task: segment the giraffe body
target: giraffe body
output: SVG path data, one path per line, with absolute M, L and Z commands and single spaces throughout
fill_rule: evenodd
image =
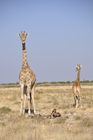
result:
M 35 108 L 34 97 L 35 87 L 36 77 L 34 73 L 31 69 L 29 65 L 28 66 L 27 58 L 27 54 L 25 44 L 27 33 L 25 32 L 21 32 L 19 35 L 21 39 L 22 43 L 22 57 L 23 55 L 22 61 L 22 65 L 21 70 L 19 76 L 19 81 L 21 89 L 21 107 L 20 112 L 24 114 L 25 113 L 26 105 L 26 100 L 28 104 L 28 113 L 30 116 L 31 112 L 31 105 L 33 106 L 33 110 L 35 114 Z
M 74 82 L 72 87 L 74 99 L 74 105 L 76 108 L 80 106 L 80 87 L 81 89 L 80 84 L 80 75 L 81 65 L 79 64 L 77 64 L 76 69 L 77 74 L 77 78 Z

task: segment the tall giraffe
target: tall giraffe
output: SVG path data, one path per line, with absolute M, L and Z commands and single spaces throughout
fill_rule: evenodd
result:
M 21 107 L 20 111 L 22 115 L 22 112 L 24 115 L 26 107 L 26 102 L 27 100 L 28 108 L 28 115 L 31 115 L 31 105 L 33 106 L 33 110 L 35 114 L 35 106 L 34 99 L 35 87 L 36 77 L 32 70 L 31 71 L 29 64 L 28 66 L 27 58 L 26 43 L 25 43 L 27 35 L 28 34 L 24 31 L 23 33 L 22 31 L 19 35 L 22 43 L 22 65 L 21 70 L 19 76 L 19 81 L 21 89 Z
M 77 77 L 73 84 L 72 88 L 74 95 L 74 103 L 75 101 L 74 105 L 76 108 L 79 107 L 80 103 L 80 87 L 81 89 L 80 84 L 80 74 L 81 66 L 82 65 L 78 64 L 76 66 Z

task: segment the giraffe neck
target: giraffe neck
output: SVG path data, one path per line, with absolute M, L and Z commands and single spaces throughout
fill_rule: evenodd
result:
M 27 61 L 27 57 L 26 44 L 24 43 L 22 43 L 22 66 L 24 67 L 28 65 Z
M 80 71 L 78 71 L 77 74 L 77 81 L 81 82 L 80 81 Z
M 24 43 L 22 43 L 22 50 L 26 50 L 26 46 L 25 48 L 26 44 Z

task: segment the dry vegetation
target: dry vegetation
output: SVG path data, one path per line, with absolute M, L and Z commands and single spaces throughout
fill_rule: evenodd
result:
M 71 86 L 61 86 L 63 85 L 57 86 L 48 86 L 42 85 L 44 86 L 37 86 L 36 89 L 35 99 L 36 105 L 36 109 L 41 115 L 42 116 L 37 115 L 33 117 L 27 117 L 27 115 L 23 116 L 20 116 L 19 109 L 20 111 L 20 91 L 19 87 L 0 87 L 0 140 L 82 140 L 93 140 L 93 85 L 88 86 L 82 85 L 81 94 L 81 107 L 77 109 L 73 108 L 73 95 L 71 90 Z M 62 116 L 58 118 L 52 119 L 51 119 L 47 117 L 51 112 L 55 107 L 59 113 L 60 112 Z

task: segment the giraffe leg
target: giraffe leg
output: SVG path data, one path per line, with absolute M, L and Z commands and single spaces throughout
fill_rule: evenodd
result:
M 78 103 L 80 107 L 80 96 L 78 96 Z
M 80 96 L 78 95 L 77 97 L 78 107 L 80 107 Z
M 31 115 L 31 100 L 30 102 L 31 99 L 30 98 L 31 86 L 27 86 L 27 94 L 28 106 L 28 115 Z
M 33 86 L 31 95 L 32 99 L 32 104 L 34 112 L 35 115 L 36 113 L 35 105 L 34 98 L 35 90 L 35 86 Z
M 78 97 L 77 95 L 78 102 L 78 106 L 80 106 L 80 91 L 78 91 Z
M 76 92 L 76 87 L 73 92 L 74 99 L 74 103 L 73 105 L 75 108 L 77 103 Z
M 80 90 L 81 89 L 77 88 L 76 95 L 76 101 L 77 99 L 76 103 L 76 107 L 79 107 L 80 105 Z
M 76 108 L 78 108 L 79 107 L 78 96 L 77 94 L 76 96 Z
M 26 104 L 27 96 L 27 86 L 24 86 L 24 107 L 23 105 L 25 111 L 26 108 Z
M 80 97 L 79 94 L 80 96 L 80 92 L 79 88 L 74 88 L 74 107 L 77 108 L 79 107 L 80 103 Z
M 74 102 L 73 106 L 76 107 L 77 100 L 75 94 L 74 96 Z
M 24 85 L 22 83 L 21 88 L 21 104 L 20 113 L 23 114 L 24 114 L 25 110 L 23 106 L 24 100 Z
M 24 111 L 23 115 L 25 113 L 26 105 L 26 101 L 27 97 L 25 93 L 24 95 L 24 102 L 23 105 Z
M 80 105 L 80 98 L 79 94 L 77 95 L 76 96 L 76 107 L 77 109 Z

